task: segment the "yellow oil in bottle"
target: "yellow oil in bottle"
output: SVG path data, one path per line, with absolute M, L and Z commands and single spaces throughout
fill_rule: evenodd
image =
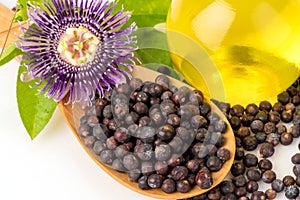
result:
M 175 66 L 194 87 L 202 90 L 211 97 L 234 104 L 240 104 L 245 105 L 253 102 L 257 103 L 263 100 L 275 101 L 277 94 L 283 91 L 295 81 L 299 75 L 300 47 L 300 0 L 249 0 L 245 1 L 231 0 L 173 0 L 169 12 L 167 20 L 167 33 L 169 46 Z

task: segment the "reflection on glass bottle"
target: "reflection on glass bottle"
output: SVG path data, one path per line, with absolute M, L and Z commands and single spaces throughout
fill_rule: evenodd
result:
M 167 29 L 177 31 L 191 38 L 199 45 L 197 48 L 202 48 L 206 50 L 210 58 L 218 68 L 219 74 L 207 74 L 204 69 L 211 66 L 201 64 L 201 60 L 208 60 L 201 55 L 196 58 L 200 60 L 197 65 L 193 65 L 188 61 L 188 57 L 196 57 L 194 48 L 186 48 L 190 45 L 179 40 L 171 34 L 168 34 L 168 40 L 171 52 L 175 49 L 185 48 L 186 52 L 185 55 L 172 55 L 175 66 L 188 80 L 195 87 L 202 90 L 211 97 L 234 104 L 245 104 L 265 100 L 276 101 L 276 95 L 283 91 L 297 79 L 299 75 L 299 71 L 298 67 L 300 59 L 300 17 L 296 17 L 300 12 L 300 0 L 251 0 L 246 1 L 226 0 L 173 0 L 169 13 L 167 21 Z M 220 99 L 218 95 L 218 86 L 207 85 L 215 80 L 212 79 L 222 79 L 225 90 L 225 99 Z M 204 73 L 196 73 L 196 70 Z

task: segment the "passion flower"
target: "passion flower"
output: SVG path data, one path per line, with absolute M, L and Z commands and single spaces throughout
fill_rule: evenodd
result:
M 90 102 L 95 96 L 96 90 L 101 97 L 107 89 L 108 90 L 122 82 L 125 77 L 131 75 L 124 68 L 131 71 L 136 59 L 133 53 L 136 48 L 136 41 L 132 33 L 136 28 L 135 22 L 123 29 L 120 28 L 128 21 L 130 14 L 123 10 L 115 11 L 116 3 L 103 0 L 94 0 L 90 1 L 78 0 L 52 0 L 44 2 L 44 6 L 34 5 L 28 9 L 28 15 L 30 19 L 28 28 L 23 28 L 24 33 L 17 45 L 25 54 L 22 58 L 29 74 L 35 79 L 37 79 L 36 85 L 42 85 L 40 92 L 45 92 L 45 95 L 57 101 L 61 100 L 69 92 L 69 99 L 68 103 L 83 102 Z

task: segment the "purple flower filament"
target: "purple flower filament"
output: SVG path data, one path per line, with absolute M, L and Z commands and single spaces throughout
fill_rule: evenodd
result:
M 23 59 L 28 71 L 37 81 L 36 85 L 42 85 L 40 92 L 45 92 L 46 96 L 50 97 L 57 101 L 61 101 L 68 92 L 69 98 L 68 103 L 83 102 L 88 102 L 95 97 L 96 90 L 101 97 L 107 89 L 108 91 L 124 79 L 124 75 L 130 77 L 129 73 L 121 68 L 126 68 L 131 71 L 136 59 L 133 53 L 136 48 L 136 44 L 135 37 L 130 34 L 137 28 L 133 22 L 128 28 L 120 29 L 129 20 L 129 14 L 123 10 L 115 12 L 116 3 L 103 0 L 84 1 L 86 0 L 53 0 L 44 2 L 44 6 L 35 5 L 27 10 L 30 21 L 30 27 L 24 30 L 24 36 L 20 37 L 20 42 L 16 45 L 25 52 Z

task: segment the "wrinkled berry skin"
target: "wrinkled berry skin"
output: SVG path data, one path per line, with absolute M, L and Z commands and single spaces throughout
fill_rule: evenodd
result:
M 213 179 L 211 173 L 210 174 L 209 170 L 202 168 L 204 169 L 202 169 L 197 173 L 196 177 L 195 181 L 196 179 L 196 184 L 202 189 L 207 189 L 211 187 L 213 183 Z

